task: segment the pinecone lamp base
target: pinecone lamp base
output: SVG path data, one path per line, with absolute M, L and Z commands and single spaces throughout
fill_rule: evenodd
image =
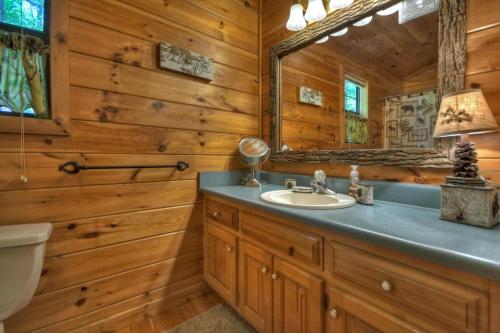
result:
M 496 187 L 491 183 L 479 176 L 479 170 L 477 164 L 477 154 L 473 143 L 467 141 L 458 143 L 455 153 L 454 170 L 454 176 L 446 177 L 446 184 L 441 185 L 441 214 L 440 219 L 487 228 L 491 228 L 499 223 L 498 212 L 499 206 Z

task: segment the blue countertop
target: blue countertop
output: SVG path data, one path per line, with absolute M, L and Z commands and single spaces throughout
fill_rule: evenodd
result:
M 313 210 L 289 208 L 265 203 L 260 200 L 260 193 L 275 190 L 284 189 L 283 186 L 268 184 L 258 188 L 251 188 L 238 185 L 228 185 L 236 180 L 237 176 L 228 176 L 232 181 L 221 181 L 222 186 L 215 185 L 215 181 L 204 181 L 211 176 L 206 174 L 200 182 L 200 188 L 202 192 L 228 199 L 234 200 L 245 205 L 293 219 L 301 223 L 344 234 L 371 243 L 384 246 L 431 261 L 500 281 L 500 228 L 486 229 L 439 220 L 439 210 L 434 208 L 421 207 L 385 201 L 376 201 L 373 206 L 357 204 L 350 208 L 331 210 Z

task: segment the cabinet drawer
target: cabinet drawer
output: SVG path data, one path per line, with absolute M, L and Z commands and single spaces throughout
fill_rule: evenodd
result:
M 239 226 L 238 217 L 238 209 L 218 202 L 207 198 L 206 203 L 206 217 L 212 220 L 235 230 L 238 230 Z
M 403 306 L 407 307 L 427 319 L 431 319 L 453 329 L 457 332 L 486 332 L 487 300 L 483 293 L 470 288 L 442 278 L 365 252 L 347 246 L 332 242 L 333 260 L 332 275 L 346 278 L 382 296 L 392 300 Z
M 318 235 L 306 232 L 278 222 L 266 219 L 266 218 L 243 211 L 241 213 L 241 229 L 243 234 L 273 248 L 289 257 L 302 262 L 322 268 L 322 237 Z

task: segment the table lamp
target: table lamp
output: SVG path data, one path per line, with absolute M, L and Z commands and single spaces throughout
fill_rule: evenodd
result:
M 479 169 L 477 163 L 477 154 L 474 143 L 470 142 L 469 135 L 485 133 L 498 130 L 498 126 L 483 94 L 481 89 L 471 89 L 456 92 L 443 96 L 440 107 L 433 136 L 435 137 L 460 136 L 460 140 L 457 144 L 454 156 L 454 175 L 446 177 L 446 184 L 441 185 L 441 219 L 451 221 L 483 227 L 490 228 L 498 223 L 498 205 L 496 197 L 496 187 L 490 182 L 484 180 L 479 174 Z

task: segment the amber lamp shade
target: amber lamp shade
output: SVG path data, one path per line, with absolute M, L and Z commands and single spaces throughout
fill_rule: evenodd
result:
M 445 95 L 442 99 L 433 136 L 437 137 L 452 136 L 464 134 L 476 134 L 498 130 L 498 126 L 485 98 L 481 89 L 471 89 L 469 90 L 459 91 L 451 94 Z
M 445 95 L 442 99 L 433 136 L 438 137 L 454 136 L 461 135 L 461 142 L 457 143 L 454 162 L 454 174 L 455 180 L 460 182 L 460 178 L 465 178 L 470 179 L 479 178 L 479 172 L 477 164 L 477 153 L 474 144 L 469 141 L 469 134 L 479 134 L 498 130 L 498 126 L 482 92 L 480 88 L 455 92 L 451 94 Z

